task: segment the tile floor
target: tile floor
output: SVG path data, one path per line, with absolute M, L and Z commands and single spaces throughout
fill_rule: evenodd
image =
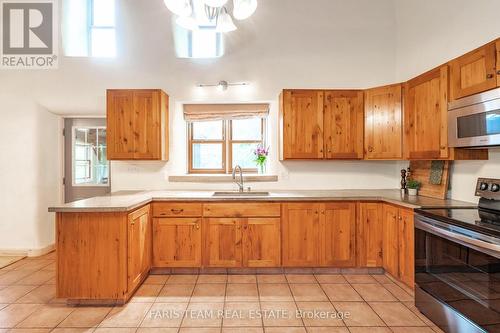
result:
M 18 261 L 24 258 L 23 256 L 0 256 L 0 269 Z
M 441 332 L 414 307 L 411 292 L 402 288 L 385 275 L 204 275 L 150 275 L 127 305 L 112 307 L 68 307 L 63 300 L 55 298 L 55 253 L 41 257 L 24 259 L 0 270 L 0 333 L 11 332 L 94 332 L 183 333 L 194 332 L 297 333 L 302 332 L 363 333 L 402 332 L 406 333 L 427 332 Z

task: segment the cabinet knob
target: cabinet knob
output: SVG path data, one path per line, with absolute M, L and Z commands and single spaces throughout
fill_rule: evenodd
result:
M 496 72 L 498 76 L 499 74 L 500 76 L 500 70 L 499 70 Z
M 315 214 L 318 214 L 318 211 L 315 211 Z
M 487 80 L 488 79 L 492 79 L 494 76 L 494 74 L 490 74 L 492 73 L 486 75 Z
M 369 152 L 373 152 L 373 150 L 374 150 L 372 146 L 368 146 L 368 150 Z
M 197 223 L 196 222 L 195 227 L 198 231 L 200 228 L 199 224 Z
M 323 153 L 323 149 L 320 149 L 320 153 Z
M 401 220 L 402 220 L 402 216 L 398 216 L 398 219 Z
M 446 146 L 440 146 L 441 151 L 442 150 L 446 149 Z

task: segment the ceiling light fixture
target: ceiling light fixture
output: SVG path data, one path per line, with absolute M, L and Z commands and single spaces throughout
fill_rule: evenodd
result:
M 185 29 L 193 31 L 194 30 L 198 30 L 199 28 L 198 24 L 195 18 L 191 17 L 193 16 L 183 17 L 179 16 L 176 20 L 176 24 L 180 26 Z
M 215 87 L 220 91 L 225 91 L 231 86 L 246 86 L 250 84 L 246 82 L 236 83 L 229 83 L 223 79 L 216 84 L 198 84 L 197 87 Z
M 225 5 L 228 1 L 229 0 L 202 0 L 207 6 L 214 7 L 221 7 Z
M 233 0 L 233 15 L 235 19 L 239 20 L 243 20 L 248 18 L 256 11 L 257 5 L 257 0 Z
M 164 0 L 164 2 L 167 8 L 176 15 L 182 17 L 187 17 L 191 15 L 193 11 L 190 0 Z
M 220 12 L 217 18 L 217 19 L 216 31 L 221 33 L 230 32 L 236 30 L 237 28 L 234 23 L 231 17 L 228 13 L 225 7 L 223 7 Z

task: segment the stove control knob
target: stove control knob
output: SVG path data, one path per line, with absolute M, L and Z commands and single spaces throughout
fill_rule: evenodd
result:
M 481 183 L 480 184 L 479 189 L 482 191 L 484 191 L 488 189 L 488 183 L 483 182 Z
M 498 184 L 492 184 L 491 189 L 492 192 L 499 192 L 500 190 L 500 185 Z

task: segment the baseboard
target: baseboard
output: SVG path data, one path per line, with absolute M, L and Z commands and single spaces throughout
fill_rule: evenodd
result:
M 0 256 L 21 256 L 34 257 L 41 256 L 47 254 L 51 252 L 55 249 L 55 244 L 52 244 L 45 247 L 37 249 L 0 249 Z

